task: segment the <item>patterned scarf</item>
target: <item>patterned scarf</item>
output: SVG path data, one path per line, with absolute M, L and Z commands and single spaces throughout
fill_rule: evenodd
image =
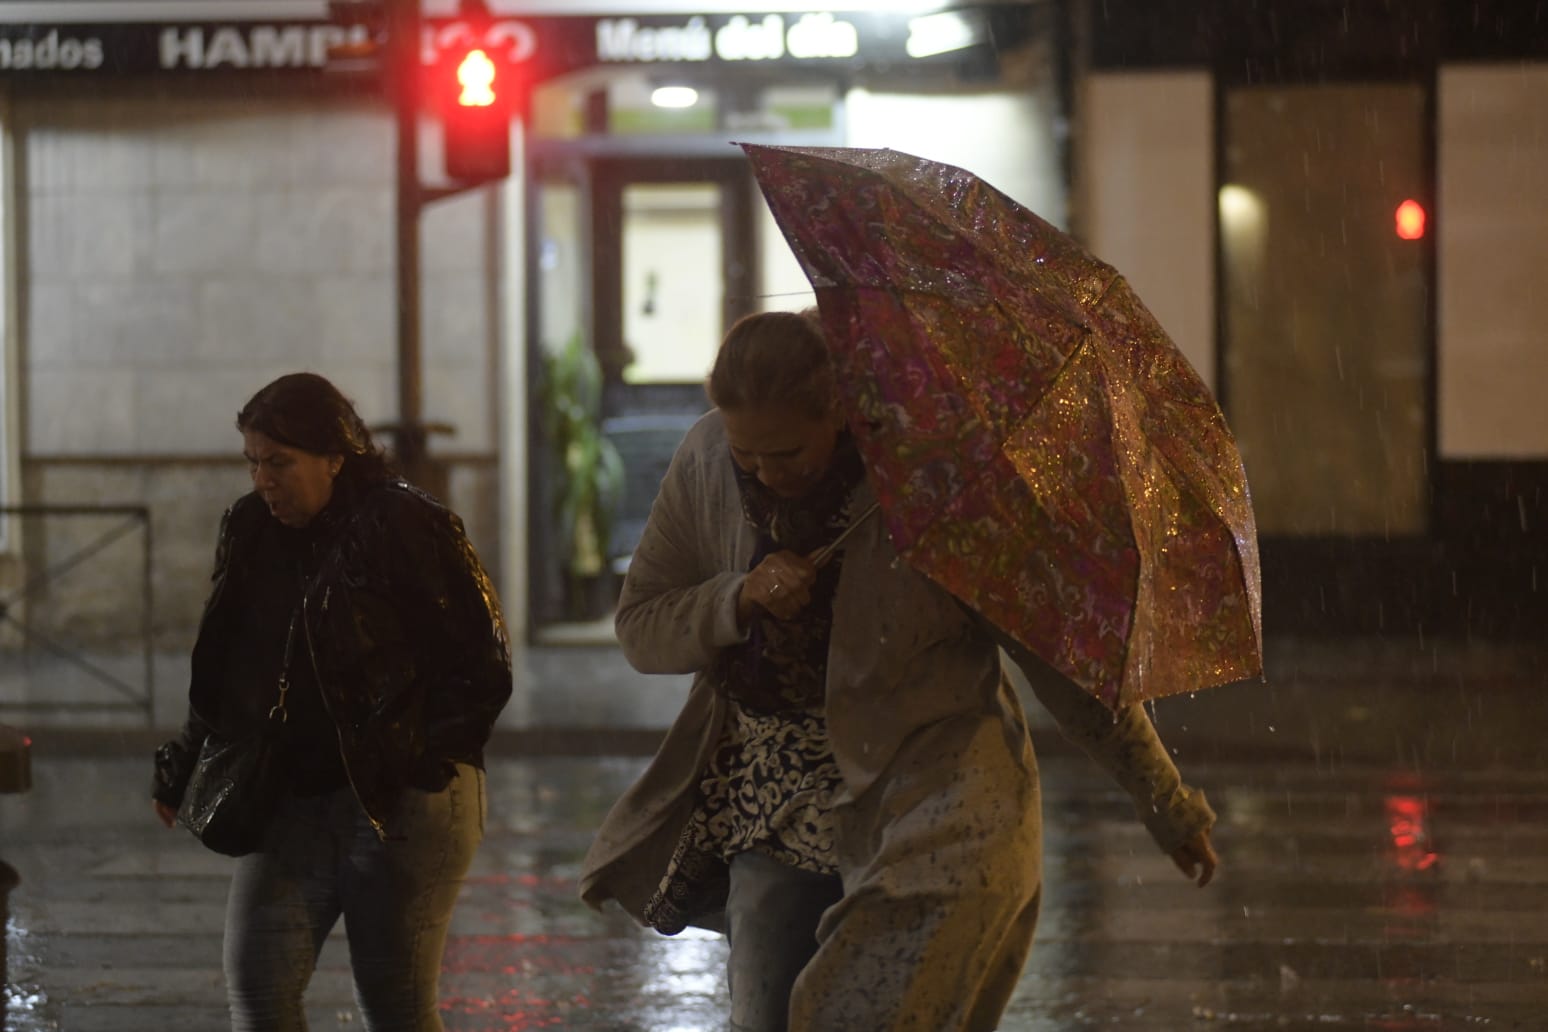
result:
M 776 620 L 759 608 L 753 618 L 747 642 L 722 651 L 712 672 L 723 689 L 746 708 L 764 714 L 821 706 L 824 700 L 827 652 L 831 629 L 833 597 L 838 582 L 842 556 L 839 552 L 820 571 L 808 604 L 794 620 Z M 834 540 L 848 525 L 850 497 L 864 475 L 863 463 L 849 433 L 842 432 L 827 470 L 810 491 L 796 499 L 783 498 L 765 487 L 754 474 L 735 467 L 745 518 L 757 533 L 757 544 L 749 569 L 774 552 L 789 550 L 804 555 Z

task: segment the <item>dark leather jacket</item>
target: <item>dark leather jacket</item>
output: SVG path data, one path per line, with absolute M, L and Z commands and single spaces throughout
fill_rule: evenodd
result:
M 482 766 L 484 744 L 512 689 L 508 640 L 493 588 L 455 513 L 406 483 L 390 482 L 339 493 L 316 519 L 328 521 L 316 571 L 302 601 L 294 650 L 296 663 L 309 663 L 328 714 L 336 728 L 345 774 L 378 834 L 386 838 L 393 800 L 427 764 L 462 762 Z M 236 629 L 247 571 L 262 559 L 257 544 L 273 519 L 261 499 L 251 493 L 235 502 L 222 519 L 213 580 L 192 655 L 189 716 L 180 734 L 157 750 L 153 796 L 169 806 L 178 806 L 204 740 L 214 728 L 235 733 L 222 717 L 224 654 Z

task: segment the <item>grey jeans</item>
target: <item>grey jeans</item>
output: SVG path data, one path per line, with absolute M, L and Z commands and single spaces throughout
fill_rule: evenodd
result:
M 732 1032 L 786 1032 L 791 991 L 798 975 L 817 950 L 816 928 L 824 911 L 842 897 L 842 883 L 837 876 L 816 874 L 788 866 L 756 851 L 735 855 L 730 864 L 730 883 L 726 914 L 729 955 L 727 966 Z
M 266 836 L 263 850 L 239 859 L 230 888 L 225 929 L 224 964 L 233 1032 L 304 1032 L 307 1026 L 302 999 L 324 942 L 338 919 L 344 917 L 356 998 L 366 1032 L 439 1032 L 438 979 L 451 913 L 473 855 L 483 835 L 486 805 L 484 772 L 460 763 L 447 789 L 437 792 L 406 790 L 386 843 L 380 840 L 348 787 L 316 797 L 292 797 L 283 802 Z

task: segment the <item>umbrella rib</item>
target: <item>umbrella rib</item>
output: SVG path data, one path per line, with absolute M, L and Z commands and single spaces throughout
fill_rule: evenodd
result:
M 827 562 L 843 543 L 849 537 L 879 509 L 879 502 L 873 502 L 866 510 L 852 520 L 848 526 L 832 541 L 814 551 L 808 558 L 814 565 L 820 568 Z

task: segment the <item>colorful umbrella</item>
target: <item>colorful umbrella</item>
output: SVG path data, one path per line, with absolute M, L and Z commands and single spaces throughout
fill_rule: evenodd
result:
M 888 150 L 743 146 L 777 221 L 813 286 L 839 375 L 840 392 L 893 541 L 905 559 L 1114 709 L 1134 702 L 1237 680 L 1261 672 L 1261 587 L 1254 518 L 1239 453 L 1208 389 L 1122 277 L 1056 228 L 963 169 Z

